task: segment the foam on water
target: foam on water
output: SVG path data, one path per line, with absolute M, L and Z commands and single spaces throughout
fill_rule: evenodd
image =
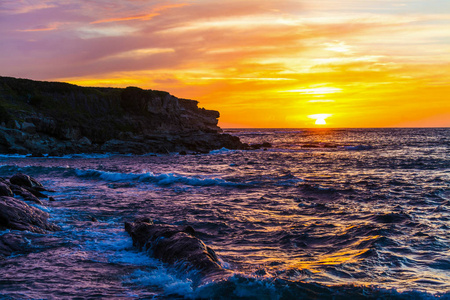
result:
M 115 182 L 149 182 L 161 186 L 166 186 L 178 183 L 193 186 L 237 186 L 241 184 L 231 182 L 218 178 L 204 178 L 185 176 L 173 173 L 169 173 L 155 174 L 151 172 L 137 173 L 124 173 L 93 170 L 77 170 L 74 171 L 77 176 L 87 178 L 98 178 L 106 181 Z
M 224 147 L 222 148 L 217 150 L 213 150 L 208 153 L 211 154 L 219 154 L 230 153 L 235 152 L 235 150 L 231 150 Z
M 173 274 L 170 274 L 167 269 L 162 266 L 160 266 L 153 269 L 149 268 L 142 270 L 136 270 L 131 274 L 124 277 L 123 279 L 125 283 L 130 283 L 141 286 L 152 287 L 162 290 L 164 294 L 169 295 L 173 294 L 178 295 L 189 298 L 193 298 L 194 294 L 194 290 L 191 281 L 185 279 L 185 280 L 179 278 Z
M 7 159 L 10 158 L 24 158 L 29 157 L 32 155 L 30 154 L 25 154 L 27 155 L 19 154 L 0 154 L 0 159 L 3 158 Z

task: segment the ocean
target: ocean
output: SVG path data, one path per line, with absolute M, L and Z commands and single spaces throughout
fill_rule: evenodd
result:
M 0 155 L 0 177 L 9 177 L 18 172 L 30 175 L 57 192 L 51 194 L 56 201 L 43 200 L 44 205 L 32 204 L 50 213 L 51 221 L 62 227 L 61 231 L 44 234 L 24 232 L 27 241 L 26 250 L 0 261 L 0 299 L 350 299 L 450 299 L 450 129 L 231 129 L 225 131 L 250 144 L 269 142 L 273 147 L 249 151 L 219 150 L 197 155 L 141 155 L 87 154 L 42 158 L 14 155 Z M 195 283 L 190 272 L 180 272 L 176 265 L 167 265 L 134 247 L 131 238 L 124 230 L 124 224 L 144 215 L 158 224 L 191 225 L 204 243 L 214 249 L 223 267 L 231 271 L 228 277 L 211 282 L 206 279 L 200 286 Z

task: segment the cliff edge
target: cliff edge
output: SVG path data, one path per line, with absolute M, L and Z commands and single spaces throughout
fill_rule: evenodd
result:
M 82 87 L 66 83 L 37 81 L 7 77 L 0 77 L 0 153 L 34 154 L 39 155 L 43 154 L 58 155 L 74 153 L 131 153 L 135 154 L 183 152 L 206 152 L 224 147 L 230 149 L 244 149 L 248 146 L 241 143 L 237 137 L 222 133 L 218 125 L 219 112 L 198 107 L 198 101 L 178 98 L 162 91 L 144 90 L 136 87 L 118 88 L 104 88 Z

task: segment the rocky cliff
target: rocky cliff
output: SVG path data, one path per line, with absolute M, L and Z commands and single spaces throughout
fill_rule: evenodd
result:
M 231 149 L 244 149 L 248 146 L 241 143 L 238 138 L 222 133 L 218 125 L 219 112 L 198 107 L 198 101 L 177 98 L 166 92 L 129 87 L 124 89 L 116 88 L 100 88 L 82 87 L 65 83 L 36 81 L 6 77 L 0 77 L 0 153 L 41 154 L 59 155 L 68 153 L 107 152 L 143 154 L 152 152 L 156 153 L 185 152 L 203 152 L 224 147 Z

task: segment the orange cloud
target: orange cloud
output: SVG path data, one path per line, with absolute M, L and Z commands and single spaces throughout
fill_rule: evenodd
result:
M 56 22 L 48 25 L 36 26 L 32 28 L 26 29 L 18 29 L 15 31 L 20 32 L 35 32 L 50 31 L 57 30 L 61 24 L 62 23 Z
M 179 8 L 188 5 L 187 3 L 181 3 L 183 4 L 166 5 L 160 6 L 153 8 L 151 13 L 146 14 L 142 14 L 124 17 L 120 17 L 105 19 L 94 21 L 90 23 L 92 24 L 96 24 L 114 22 L 130 21 L 135 20 L 149 20 L 156 16 L 160 15 L 160 12 L 168 9 L 175 8 Z
M 158 13 L 151 13 L 149 14 L 139 15 L 124 17 L 113 18 L 107 19 L 98 20 L 93 22 L 90 23 L 92 24 L 96 24 L 113 22 L 117 22 L 135 20 L 149 20 L 154 17 L 160 14 Z
M 241 1 L 237 0 L 212 1 L 208 0 L 179 3 L 169 0 L 157 8 L 144 1 L 119 0 L 104 8 L 96 2 L 83 2 L 82 15 L 69 15 L 70 23 L 31 41 L 13 36 L 6 38 L 10 28 L 34 28 L 29 24 L 44 24 L 37 10 L 30 12 L 37 20 L 0 17 L 0 23 L 9 20 L 8 26 L 0 26 L 3 41 L 0 57 L 9 57 L 0 61 L 6 75 L 49 80 L 61 80 L 84 85 L 111 86 L 124 87 L 130 85 L 169 91 L 176 96 L 200 100 L 201 105 L 221 112 L 221 124 L 251 127 L 304 127 L 312 125 L 308 115 L 327 113 L 334 115 L 326 121 L 329 127 L 427 126 L 431 124 L 447 124 L 444 117 L 450 110 L 450 43 L 448 38 L 449 14 L 434 2 L 418 9 L 420 1 L 412 0 L 405 5 L 398 1 L 364 2 L 352 0 L 337 4 L 333 0 L 314 1 L 280 0 Z M 52 22 L 61 22 L 54 13 L 44 15 Z

